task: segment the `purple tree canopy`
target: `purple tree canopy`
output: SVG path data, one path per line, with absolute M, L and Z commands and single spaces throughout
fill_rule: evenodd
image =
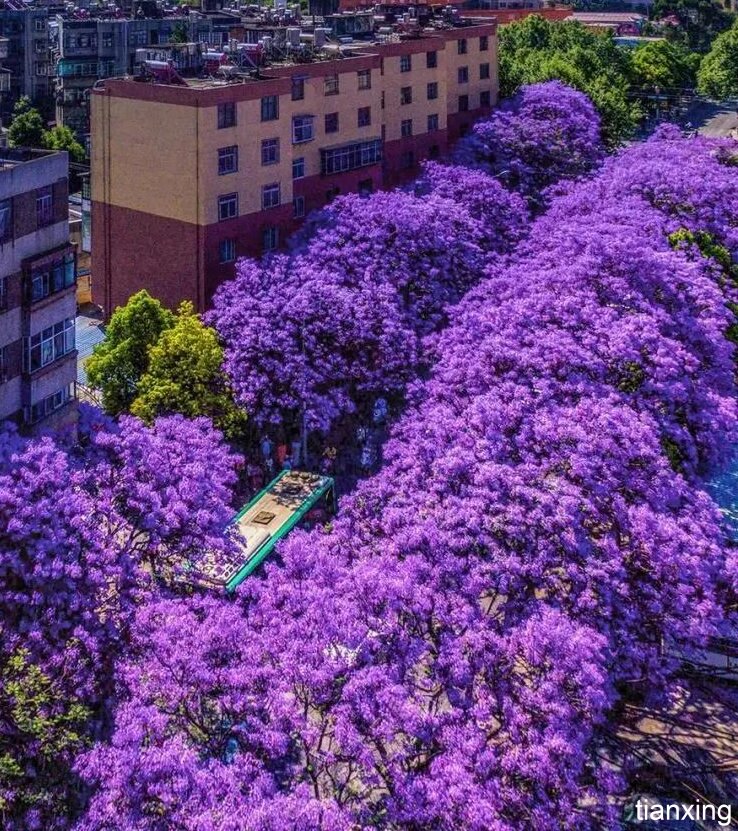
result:
M 593 104 L 586 95 L 556 80 L 522 87 L 512 98 L 505 100 L 490 118 L 477 123 L 468 139 L 462 141 L 458 150 L 459 161 L 485 166 L 508 185 L 530 199 L 533 204 L 541 204 L 546 188 L 560 180 L 578 178 L 590 172 L 604 157 L 600 118 Z

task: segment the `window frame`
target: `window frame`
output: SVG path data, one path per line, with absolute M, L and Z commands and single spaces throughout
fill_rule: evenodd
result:
M 332 112 L 324 114 L 324 130 L 325 134 L 331 134 L 339 132 L 339 112 Z
M 261 122 L 265 122 L 279 120 L 279 95 L 268 95 L 261 97 Z
M 295 115 L 292 119 L 292 144 L 304 144 L 315 139 L 315 133 L 314 116 L 310 115 Z M 309 136 L 297 139 L 297 129 L 303 130 L 307 127 L 309 127 Z
M 261 195 L 261 202 L 262 210 L 268 210 L 279 207 L 281 204 L 281 182 L 274 182 L 262 186 Z
M 292 177 L 293 181 L 305 178 L 306 172 L 305 157 L 300 157 L 292 159 Z M 295 175 L 296 167 L 302 171 L 299 175 Z
M 235 102 L 224 102 L 217 105 L 217 125 L 218 129 L 225 129 L 236 126 L 237 122 L 237 110 Z
M 337 95 L 340 93 L 340 82 L 338 73 L 333 73 L 333 74 L 324 76 L 324 96 Z
M 46 227 L 54 223 L 53 185 L 48 185 L 41 188 L 36 189 L 36 218 L 37 228 Z
M 238 172 L 238 145 L 230 145 L 218 149 L 218 176 L 227 175 Z M 226 164 L 226 160 L 230 160 L 229 164 Z
M 237 259 L 236 252 L 236 240 L 233 238 L 226 238 L 219 241 L 219 264 L 225 264 L 233 262 Z M 228 252 L 224 255 L 224 251 Z
M 236 218 L 239 214 L 239 196 L 237 192 L 234 192 L 218 196 L 218 222 L 227 221 Z M 226 204 L 233 205 L 235 209 L 232 213 L 229 208 L 228 215 L 223 215 L 223 209 Z
M 262 139 L 260 151 L 261 161 L 261 166 L 269 166 L 279 164 L 280 160 L 280 142 L 278 137 L 273 137 L 275 138 Z

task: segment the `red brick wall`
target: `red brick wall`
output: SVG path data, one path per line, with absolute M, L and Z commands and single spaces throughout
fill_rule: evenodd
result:
M 199 310 L 203 307 L 204 287 L 199 279 L 202 269 L 203 252 L 202 229 L 192 224 L 114 206 L 92 202 L 92 231 L 94 242 L 94 252 L 92 258 L 92 290 L 93 302 L 101 306 L 108 317 L 116 307 L 124 304 L 132 294 L 144 287 L 168 306 L 175 307 L 182 299 L 190 299 Z

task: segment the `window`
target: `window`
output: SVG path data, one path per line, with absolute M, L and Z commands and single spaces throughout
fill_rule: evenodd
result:
M 292 165 L 292 179 L 298 179 L 305 177 L 305 161 L 304 157 L 300 157 L 293 160 Z
M 34 404 L 26 410 L 26 423 L 34 423 L 44 418 L 59 409 L 67 403 L 75 398 L 75 384 L 69 384 L 64 388 Z
M 439 129 L 439 118 L 438 114 L 432 114 L 427 116 L 427 131 L 431 132 L 435 131 Z
M 261 121 L 264 122 L 278 119 L 279 115 L 278 97 L 275 95 L 261 97 Z
M 234 239 L 225 239 L 220 241 L 219 246 L 219 259 L 220 263 L 229 263 L 235 261 L 236 257 L 236 244 Z
M 298 196 L 293 199 L 293 217 L 298 218 L 304 217 L 305 213 L 305 196 Z
M 357 73 L 358 81 L 358 90 L 371 89 L 371 70 L 362 70 Z
M 274 138 L 272 139 L 266 139 L 261 141 L 261 164 L 265 166 L 279 163 L 280 156 L 279 147 L 279 139 Z
M 113 48 L 113 36 L 112 32 L 108 33 L 102 33 L 102 48 Z
M 413 132 L 412 127 L 412 119 L 407 119 L 401 121 L 401 137 L 408 137 L 412 136 Z
M 36 302 L 50 295 L 75 285 L 76 279 L 75 258 L 71 252 L 64 257 L 54 261 L 41 268 L 34 270 L 30 277 L 30 281 L 27 285 L 28 299 L 32 302 Z
M 75 323 L 74 318 L 67 318 L 33 336 L 26 339 L 26 363 L 29 372 L 33 372 L 48 365 L 75 349 Z
M 272 251 L 278 248 L 279 242 L 279 233 L 278 228 L 271 226 L 264 229 L 262 233 L 262 243 L 263 251 L 266 252 Z
M 277 207 L 281 204 L 280 183 L 273 183 L 262 187 L 262 209 L 266 210 L 272 208 Z
M 339 123 L 338 112 L 326 114 L 324 122 L 325 124 L 325 133 L 331 133 L 338 132 L 339 127 Z
M 333 74 L 335 75 L 326 76 L 324 80 L 324 95 L 334 95 L 339 93 L 339 79 L 337 74 Z
M 305 96 L 305 78 L 301 76 L 292 77 L 292 94 L 291 96 L 293 101 L 299 100 L 303 100 Z
M 34 22 L 34 27 L 36 32 L 41 32 L 46 30 L 46 19 L 36 19 Z
M 313 116 L 295 116 L 293 119 L 293 143 L 297 144 L 310 141 L 314 138 L 313 120 Z
M 236 125 L 236 106 L 234 102 L 226 102 L 218 105 L 217 109 L 218 117 L 218 129 L 232 127 Z
M 469 78 L 469 74 L 468 67 L 464 66 L 465 67 L 459 67 L 457 72 L 458 82 L 460 84 L 468 83 Z
M 409 87 L 401 87 L 401 104 L 406 105 L 412 103 L 412 88 L 408 86 Z
M 238 168 L 238 147 L 235 145 L 230 146 L 218 149 L 218 175 L 224 175 L 237 172 Z
M 227 220 L 236 217 L 238 214 L 238 193 L 232 193 L 226 195 L 220 196 L 218 200 L 218 215 L 219 221 Z
M 427 68 L 437 68 L 437 51 L 426 52 L 426 64 Z
M 487 107 L 487 108 L 491 107 L 491 96 L 490 91 L 482 91 L 480 94 L 480 107 Z
M 467 54 L 467 39 L 459 39 L 457 42 L 457 51 L 459 55 Z
M 429 152 L 429 157 L 432 159 L 436 159 L 440 157 L 440 149 L 439 145 L 431 145 Z
M 490 78 L 490 63 L 485 63 L 480 65 L 479 70 L 480 68 L 480 79 L 484 80 Z
M 36 191 L 36 207 L 37 225 L 40 227 L 48 225 L 53 221 L 53 195 L 52 186 L 47 186 Z
M 341 147 L 321 150 L 321 171 L 322 175 L 344 172 L 377 163 L 381 160 L 381 140 L 375 139 L 370 141 L 350 143 Z
M 0 310 L 4 310 L 7 309 L 8 303 L 7 276 L 0 278 Z
M 480 51 L 488 51 L 489 47 L 489 39 L 486 35 L 480 37 Z
M 412 67 L 411 60 L 411 55 L 400 55 L 400 72 L 410 72 Z
M 0 244 L 10 240 L 12 236 L 12 200 L 8 199 L 0 201 Z
M 360 195 L 369 195 L 373 192 L 374 188 L 373 180 L 371 178 L 362 180 L 358 184 L 358 190 Z
M 370 126 L 371 122 L 371 107 L 362 107 L 358 109 L 357 120 L 358 127 L 363 127 Z
M 414 153 L 411 149 L 407 151 L 404 151 L 401 155 L 401 169 L 407 169 L 414 167 Z
M 461 95 L 458 99 L 458 112 L 467 112 L 469 109 L 469 95 Z
M 438 98 L 438 86 L 437 82 L 432 82 L 427 84 L 427 96 L 428 100 L 434 100 Z
M 8 357 L 7 353 L 8 349 L 6 345 L 6 347 L 0 347 L 0 384 L 5 383 L 8 379 Z M 0 283 L 4 282 L 0 280 Z

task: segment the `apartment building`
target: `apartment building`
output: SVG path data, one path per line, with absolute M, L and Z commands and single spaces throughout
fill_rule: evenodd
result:
M 40 425 L 57 427 L 76 418 L 75 394 L 76 358 L 75 342 L 76 282 L 75 250 L 69 241 L 68 209 L 67 153 L 2 149 L 0 153 L 0 420 L 12 419 L 29 429 Z
M 101 82 L 92 93 L 92 194 L 93 298 L 108 314 L 143 287 L 171 306 L 187 298 L 199 309 L 206 309 L 217 286 L 232 275 L 237 256 L 257 256 L 280 247 L 311 211 L 321 208 L 336 195 L 399 185 L 417 175 L 422 160 L 442 156 L 452 142 L 496 103 L 498 91 L 496 24 L 468 22 L 425 29 L 411 36 L 393 34 L 373 42 L 315 52 L 313 60 L 274 62 L 255 73 L 230 80 L 178 78 L 176 84 L 117 79 Z
M 56 102 L 56 121 L 73 130 L 82 142 L 89 135 L 89 92 L 98 79 L 123 75 L 132 72 L 137 48 L 168 43 L 178 31 L 187 32 L 188 17 L 175 17 L 147 19 L 93 18 L 67 19 L 60 15 L 56 17 L 54 51 L 57 57 Z
M 8 125 L 14 105 L 21 96 L 27 96 L 46 113 L 51 113 L 54 69 L 51 60 L 48 27 L 48 9 L 41 7 L 27 7 L 16 0 L 10 3 L 0 0 L 0 122 Z

